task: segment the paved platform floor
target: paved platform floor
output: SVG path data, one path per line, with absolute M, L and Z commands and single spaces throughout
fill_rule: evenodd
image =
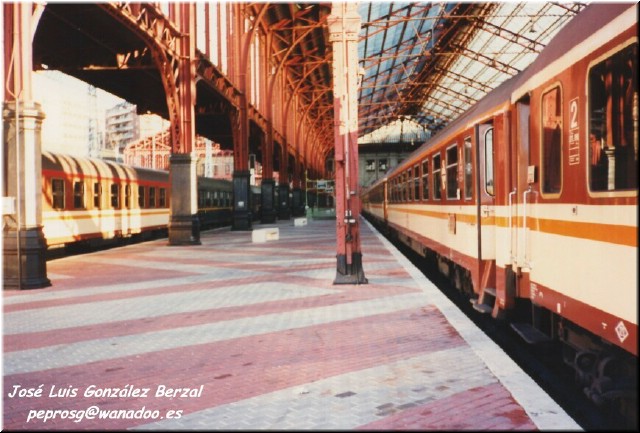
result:
M 376 430 L 579 430 L 579 426 L 496 346 L 453 306 L 435 287 L 366 222 L 361 225 L 363 265 L 369 285 L 333 285 L 336 270 L 335 221 L 315 220 L 296 228 L 291 221 L 278 221 L 279 239 L 252 244 L 250 232 L 220 230 L 202 233 L 202 246 L 168 246 L 165 239 L 48 262 L 48 274 L 54 286 L 34 291 L 4 291 L 3 426 L 5 430 L 39 429 L 242 430 Z

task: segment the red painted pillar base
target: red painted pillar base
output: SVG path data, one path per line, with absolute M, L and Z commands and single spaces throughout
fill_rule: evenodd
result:
M 351 263 L 347 264 L 347 257 L 344 255 L 337 255 L 337 268 L 336 277 L 334 280 L 333 284 L 367 284 L 368 281 L 364 274 L 364 270 L 362 264 L 362 253 L 351 253 Z

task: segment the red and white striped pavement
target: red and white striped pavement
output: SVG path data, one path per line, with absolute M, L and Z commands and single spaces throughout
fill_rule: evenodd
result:
M 579 426 L 496 346 L 453 306 L 437 289 L 368 224 L 361 224 L 363 266 L 369 285 L 333 285 L 336 270 L 335 221 L 315 220 L 296 228 L 291 221 L 278 222 L 279 239 L 253 244 L 250 232 L 218 230 L 202 233 L 200 246 L 168 246 L 165 239 L 47 262 L 52 288 L 3 292 L 3 428 L 8 430 L 63 429 L 229 430 L 410 429 L 433 430 L 580 430 Z

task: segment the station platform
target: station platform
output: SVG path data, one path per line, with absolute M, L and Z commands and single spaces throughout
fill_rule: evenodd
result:
M 4 430 L 106 430 L 110 429 L 173 430 L 580 430 L 579 426 L 513 362 L 368 223 L 361 224 L 363 266 L 368 285 L 333 285 L 336 269 L 335 220 L 310 220 L 305 226 L 286 221 L 263 227 L 278 227 L 278 237 L 254 243 L 251 232 L 223 230 L 202 232 L 200 246 L 168 246 L 165 239 L 51 261 L 47 264 L 52 287 L 24 292 L 4 291 L 3 424 Z

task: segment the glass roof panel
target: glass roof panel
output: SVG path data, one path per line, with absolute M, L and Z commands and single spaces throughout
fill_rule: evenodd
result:
M 436 132 L 501 83 L 528 66 L 551 38 L 567 21 L 587 5 L 583 3 L 496 2 L 492 3 L 423 2 L 376 2 L 360 2 L 358 8 L 362 19 L 359 46 L 360 64 L 363 75 L 359 96 L 360 136 L 373 137 L 372 132 L 387 123 L 396 124 L 398 119 L 410 119 L 428 132 Z

